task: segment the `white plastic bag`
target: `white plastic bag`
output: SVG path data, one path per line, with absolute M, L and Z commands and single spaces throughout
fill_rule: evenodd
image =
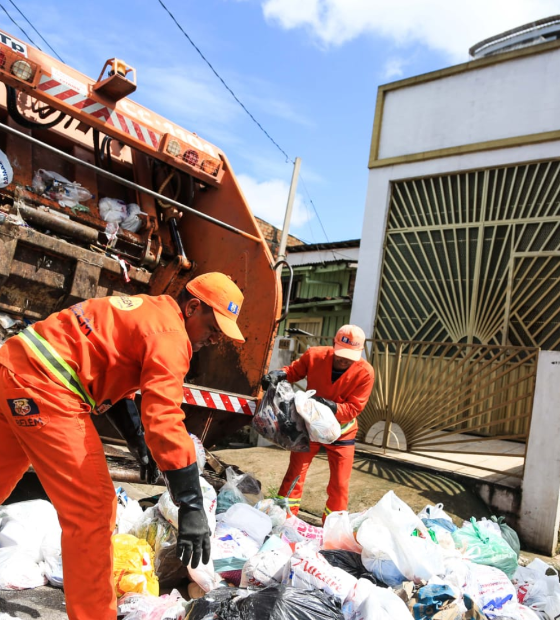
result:
M 42 169 L 38 169 L 33 176 L 32 187 L 38 193 L 44 195 L 53 200 L 58 202 L 61 206 L 69 207 L 73 207 L 80 203 L 91 199 L 93 196 L 89 191 L 78 183 L 70 181 L 61 175 L 53 171 L 49 171 Z
M 430 505 L 425 506 L 423 510 L 418 513 L 418 518 L 423 519 L 444 519 L 452 522 L 451 517 L 443 510 L 444 506 L 442 503 L 439 503 L 434 506 Z
M 200 483 L 203 496 L 203 505 L 212 535 L 216 527 L 216 493 L 213 487 L 200 475 Z M 178 529 L 178 507 L 174 504 L 168 491 L 166 491 L 161 495 L 157 505 L 159 511 L 166 520 L 173 525 L 174 529 Z
M 13 171 L 12 167 L 8 158 L 4 152 L 0 150 L 0 188 L 4 188 L 12 182 L 13 178 Z
M 9 547 L 0 548 L 0 590 L 16 590 L 40 587 L 46 584 L 47 580 L 32 553 L 18 546 L 11 546 Z
M 244 531 L 230 526 L 224 523 L 217 523 L 216 530 L 211 542 L 211 557 L 214 563 L 214 567 L 217 572 L 223 572 L 233 570 L 241 570 L 246 561 L 258 553 L 260 545 Z
M 135 233 L 139 231 L 142 226 L 142 220 L 138 215 L 143 213 L 138 204 L 132 203 L 127 205 L 127 213 L 126 217 L 122 220 L 121 224 L 121 228 L 129 231 Z
M 277 504 L 275 502 L 272 498 L 259 501 L 256 505 L 255 503 L 255 508 L 266 514 L 270 517 L 272 524 L 273 528 L 280 527 L 285 523 L 287 516 L 286 510 Z
M 315 390 L 310 390 L 306 392 L 300 391 L 295 394 L 294 400 L 297 411 L 304 420 L 308 431 L 310 440 L 315 442 L 319 442 L 325 444 L 330 444 L 337 440 L 341 434 L 341 430 L 340 425 L 331 409 L 325 405 L 312 398 L 316 392 Z
M 138 501 L 131 499 L 121 487 L 116 488 L 117 498 L 116 533 L 123 534 L 129 533 L 135 523 L 141 519 L 143 515 L 142 509 Z
M 44 537 L 48 534 L 60 537 L 61 531 L 56 511 L 52 505 L 47 500 L 33 500 L 11 504 L 6 506 L 0 506 L 0 547 L 17 546 L 32 556 L 35 562 L 39 562 L 43 559 L 41 551 L 41 547 Z
M 463 589 L 464 593 L 469 595 L 487 617 L 492 618 L 496 616 L 507 616 L 507 610 L 510 609 L 513 613 L 514 607 L 517 603 L 515 589 L 512 583 L 504 572 L 497 568 L 489 566 L 473 563 L 468 563 L 468 575 L 467 582 Z
M 188 572 L 191 579 L 200 586 L 201 589 L 206 593 L 211 591 L 220 585 L 222 581 L 221 577 L 215 572 L 213 562 L 211 558 L 207 564 L 200 563 L 195 569 L 189 563 Z
M 408 580 L 418 582 L 422 580 L 428 581 L 432 576 L 443 574 L 445 570 L 441 548 L 431 540 L 426 528 L 410 507 L 396 496 L 394 492 L 390 491 L 373 507 L 366 512 L 367 519 L 361 524 L 357 534 L 357 540 L 363 546 L 362 557 L 363 565 L 386 584 L 392 586 L 398 585 L 397 579 L 402 575 Z M 419 535 L 413 536 L 415 529 Z
M 272 531 L 272 521 L 268 515 L 249 505 L 239 503 L 231 506 L 226 512 L 221 515 L 220 521 L 225 524 L 244 531 L 259 544 L 259 548 L 263 543 L 265 538 Z
M 276 548 L 265 551 L 261 551 L 247 561 L 242 570 L 241 587 L 255 586 L 260 587 L 265 587 L 271 585 L 278 585 L 286 580 L 288 576 L 290 564 L 290 559 L 293 554 L 291 547 L 285 542 L 279 541 Z
M 323 549 L 346 550 L 361 553 L 362 548 L 355 538 L 348 511 L 337 511 L 329 514 L 326 518 L 323 528 Z
M 125 202 L 121 200 L 105 197 L 100 200 L 98 204 L 99 213 L 103 220 L 107 222 L 113 222 L 120 224 L 127 216 L 127 206 Z
M 203 444 L 199 438 L 195 435 L 189 432 L 189 436 L 190 436 L 194 444 L 196 455 L 197 464 L 200 474 L 203 472 L 206 464 L 206 455 L 205 450 Z
M 517 600 L 541 615 L 545 614 L 550 618 L 557 618 L 560 614 L 560 585 L 558 574 L 553 567 L 536 557 L 527 567 L 519 567 L 515 573 L 512 580 L 517 592 Z
M 288 583 L 295 587 L 303 589 L 319 589 L 339 600 L 342 605 L 356 585 L 357 579 L 342 569 L 330 565 L 326 559 L 316 551 L 313 545 L 302 544 L 296 551 L 290 559 L 290 571 Z
M 217 514 L 225 512 L 233 505 L 237 503 L 246 503 L 253 506 L 263 499 L 260 483 L 251 473 L 243 473 L 237 474 L 231 466 L 226 469 L 226 484 L 219 490 L 216 510 Z
M 61 549 L 61 529 L 57 522 L 57 527 L 53 527 L 48 530 L 43 538 L 40 549 L 42 560 L 39 564 L 50 585 L 57 587 L 63 587 L 63 571 Z
M 411 620 L 411 615 L 406 604 L 391 590 L 375 586 L 372 582 L 366 579 L 359 579 L 355 587 L 349 595 L 343 607 L 343 612 L 347 620 Z

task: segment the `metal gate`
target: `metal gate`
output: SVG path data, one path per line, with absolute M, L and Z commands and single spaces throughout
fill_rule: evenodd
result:
M 529 431 L 537 364 L 538 348 L 465 344 L 375 340 L 372 344 L 371 362 L 376 372 L 375 385 L 370 399 L 359 419 L 359 440 L 377 445 L 384 449 L 389 447 L 413 453 L 442 453 L 441 460 L 466 464 L 453 459 L 453 453 L 499 455 L 504 452 L 492 452 L 497 440 L 526 441 Z M 502 470 L 483 467 L 498 472 Z

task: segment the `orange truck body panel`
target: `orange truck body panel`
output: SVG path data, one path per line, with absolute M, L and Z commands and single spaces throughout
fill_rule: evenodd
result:
M 245 300 L 238 323 L 247 341 L 243 346 L 227 341 L 199 353 L 193 360 L 188 383 L 254 398 L 258 397 L 261 377 L 267 367 L 281 309 L 281 289 L 273 258 L 240 189 L 226 156 L 220 148 L 125 97 L 115 100 L 121 93 L 135 89 L 136 72 L 105 76 L 96 81 L 6 33 L 0 33 L 0 80 L 7 85 L 0 93 L 0 122 L 100 168 L 111 162 L 111 172 L 241 230 L 244 235 L 222 228 L 187 211 L 174 217 L 187 259 L 178 255 L 167 221 L 170 212 L 158 205 L 153 197 L 123 186 L 93 171 L 68 161 L 21 137 L 0 130 L 0 147 L 6 154 L 14 169 L 14 181 L 0 192 L 0 212 L 15 214 L 18 206 L 33 219 L 33 208 L 52 220 L 57 239 L 46 226 L 18 227 L 7 222 L 0 225 L 0 310 L 36 320 L 85 298 L 142 293 L 175 295 L 190 278 L 210 270 L 228 273 L 244 292 Z M 40 168 L 53 171 L 86 187 L 95 197 L 83 203 L 90 212 L 72 210 L 29 190 L 35 173 Z M 120 230 L 116 247 L 106 251 L 105 225 L 96 206 L 102 196 L 139 204 L 144 214 L 144 226 L 136 233 Z M 189 430 L 204 432 L 207 444 L 249 422 L 246 416 L 185 405 Z M 23 127 L 10 112 L 6 94 L 9 86 L 17 90 L 17 111 L 27 119 L 44 123 L 62 113 L 66 116 L 52 128 Z M 33 74 L 24 80 L 13 75 L 17 67 L 27 69 L 20 61 L 25 61 Z M 128 261 L 128 283 L 115 256 Z M 64 232 L 57 230 L 55 215 L 66 217 Z M 100 236 L 97 244 L 83 242 L 91 234 Z M 165 190 L 158 192 L 172 172 L 174 177 Z M 84 229 L 73 237 L 72 227 Z M 104 137 L 102 154 L 99 150 L 100 136 Z

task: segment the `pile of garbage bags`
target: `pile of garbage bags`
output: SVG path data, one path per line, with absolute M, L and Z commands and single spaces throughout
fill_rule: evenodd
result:
M 525 567 L 518 565 L 519 541 L 515 532 L 501 519 L 472 519 L 458 528 L 440 505 L 427 507 L 417 514 L 391 490 L 376 505 L 361 513 L 332 512 L 321 527 L 313 526 L 290 513 L 283 499 L 265 499 L 252 475 L 227 470 L 227 482 L 218 493 L 201 475 L 205 509 L 211 532 L 211 557 L 208 564 L 184 567 L 175 556 L 178 512 L 166 491 L 153 506 L 143 511 L 137 501 L 129 499 L 122 489 L 118 489 L 117 529 L 113 538 L 115 586 L 119 615 L 124 620 L 404 620 L 504 620 L 552 620 L 560 614 L 560 580 L 555 570 L 537 558 Z M 50 503 L 39 500 L 0 507 L 0 588 L 22 588 L 63 584 L 59 527 L 55 512 Z M 176 589 L 159 597 L 160 590 L 188 585 L 188 601 Z

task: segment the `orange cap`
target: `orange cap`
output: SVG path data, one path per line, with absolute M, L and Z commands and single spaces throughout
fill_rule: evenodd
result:
M 365 342 L 365 333 L 361 328 L 355 325 L 343 325 L 338 331 L 334 340 L 334 351 L 335 355 L 355 361 L 359 360 L 363 351 Z
M 222 332 L 231 339 L 241 342 L 246 342 L 237 324 L 237 319 L 243 303 L 244 297 L 241 291 L 228 275 L 218 272 L 209 272 L 193 279 L 186 284 L 186 288 L 189 292 L 212 308 L 217 322 Z

